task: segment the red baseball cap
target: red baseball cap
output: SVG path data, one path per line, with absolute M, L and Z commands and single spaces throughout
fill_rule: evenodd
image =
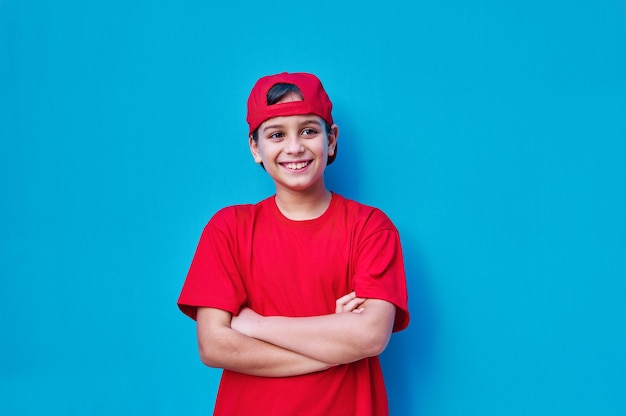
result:
M 253 132 L 265 121 L 273 117 L 310 114 L 317 115 L 329 124 L 333 125 L 332 110 L 332 104 L 320 81 L 315 75 L 307 73 L 290 73 L 284 72 L 279 74 L 262 77 L 255 84 L 248 99 L 247 106 L 248 111 L 246 119 L 249 126 L 249 135 Z M 273 86 L 280 83 L 296 85 L 302 94 L 304 100 L 267 105 L 267 93 Z

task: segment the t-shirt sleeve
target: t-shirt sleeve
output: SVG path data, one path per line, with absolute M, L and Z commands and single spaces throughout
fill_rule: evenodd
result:
M 380 299 L 393 303 L 396 307 L 396 315 L 393 328 L 394 332 L 405 329 L 409 324 L 408 298 L 404 265 L 400 238 L 397 230 L 388 218 L 380 211 L 376 211 L 364 229 L 359 243 L 354 270 L 354 279 L 356 294 L 361 297 Z
M 204 229 L 195 253 L 178 301 L 179 309 L 193 319 L 196 319 L 197 307 L 212 307 L 228 311 L 234 314 L 238 313 L 240 308 L 245 302 L 246 294 L 239 271 L 237 267 L 235 242 L 231 232 L 229 232 L 228 223 L 225 219 L 225 213 L 219 212 L 209 222 Z

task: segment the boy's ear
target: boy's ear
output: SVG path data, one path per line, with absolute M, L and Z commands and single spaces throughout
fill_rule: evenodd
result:
M 338 126 L 335 124 L 331 125 L 331 130 L 327 133 L 328 139 L 328 155 L 330 156 L 334 155 L 337 143 L 338 135 L 339 134 L 338 130 Z
M 249 144 L 250 150 L 253 156 L 255 163 L 261 164 L 262 160 L 259 152 L 257 143 L 254 141 L 252 135 L 250 135 L 249 138 Z

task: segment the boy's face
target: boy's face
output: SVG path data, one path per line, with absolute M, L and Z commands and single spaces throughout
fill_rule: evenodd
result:
M 325 123 L 321 117 L 314 115 L 295 115 L 272 118 L 262 123 L 258 130 L 258 139 L 255 143 L 250 136 L 250 146 L 255 162 L 262 163 L 265 169 L 275 182 L 277 190 L 306 191 L 314 190 L 319 187 L 324 188 L 324 180 L 323 176 L 327 163 L 328 156 L 334 154 L 338 131 L 337 126 L 333 125 L 330 132 L 326 132 Z

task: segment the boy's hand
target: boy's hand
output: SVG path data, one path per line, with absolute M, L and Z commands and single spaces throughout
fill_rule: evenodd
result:
M 363 298 L 357 297 L 355 291 L 354 291 L 336 300 L 336 313 L 351 312 L 358 313 L 362 312 L 364 308 L 359 306 L 367 299 Z

